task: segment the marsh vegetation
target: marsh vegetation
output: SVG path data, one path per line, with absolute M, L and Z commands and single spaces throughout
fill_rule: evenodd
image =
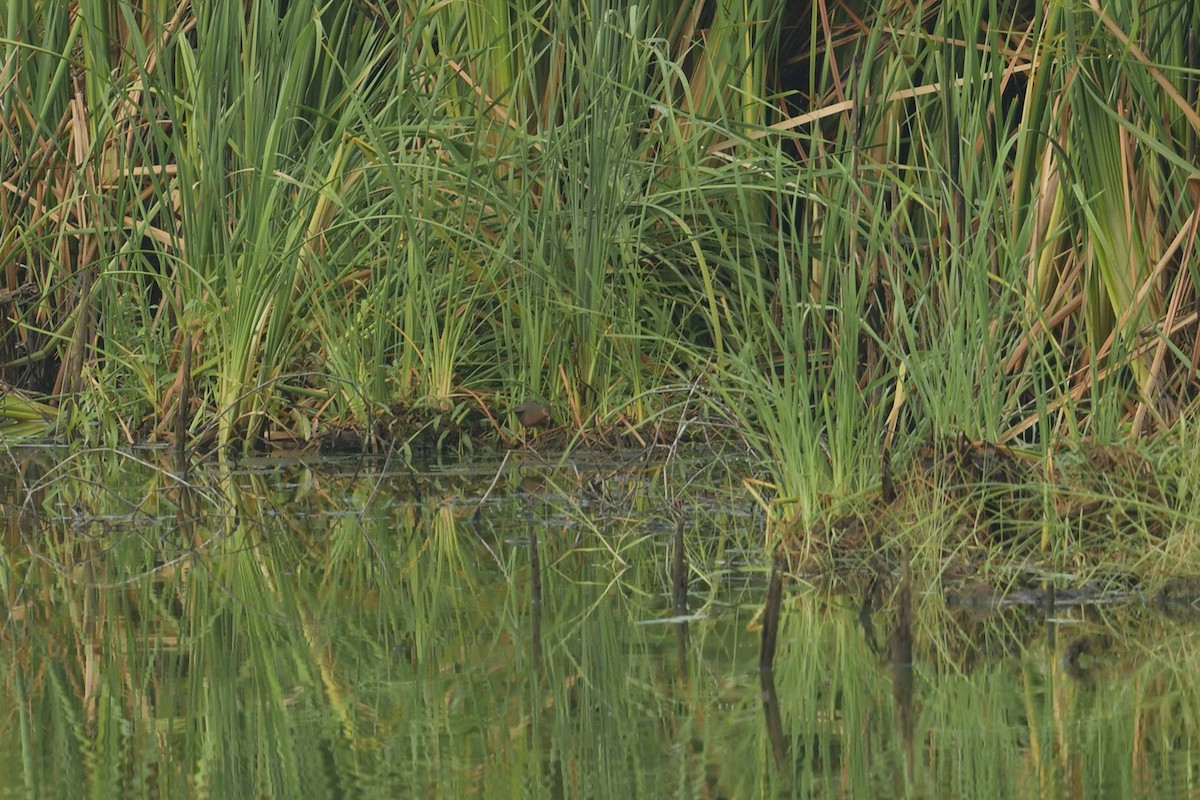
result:
M 1200 14 L 1191 0 L 848 2 L 774 0 L 617 3 L 535 0 L 191 3 L 156 0 L 9 3 L 0 22 L 0 427 L 8 461 L 7 677 L 22 716 L 21 782 L 28 788 L 68 763 L 63 785 L 147 785 L 175 768 L 181 786 L 310 788 L 302 765 L 326 758 L 339 781 L 361 769 L 386 771 L 408 741 L 468 740 L 477 757 L 444 760 L 436 746 L 411 786 L 477 790 L 493 752 L 507 754 L 505 781 L 607 780 L 627 796 L 656 794 L 620 761 L 652 752 L 687 784 L 759 795 L 688 748 L 768 748 L 790 790 L 922 786 L 983 794 L 1048 793 L 1083 784 L 1079 766 L 1119 746 L 1130 771 L 1087 778 L 1123 789 L 1192 768 L 1190 721 L 1194 687 L 1171 676 L 1195 659 L 1189 632 L 1158 621 L 1195 603 L 1200 480 L 1194 423 L 1199 388 Z M 739 621 L 678 644 L 678 674 L 702 672 L 723 690 L 673 716 L 658 661 L 629 678 L 596 666 L 628 644 L 620 632 L 651 598 L 674 625 L 727 603 Z M 717 695 L 748 703 L 740 648 L 758 638 L 763 587 L 782 616 L 767 618 L 774 671 L 801 687 L 782 716 L 786 742 L 715 727 Z M 1061 688 L 1084 661 L 1124 678 L 1120 733 L 1067 728 L 1059 710 L 1100 696 Z M 496 530 L 464 545 L 490 503 L 509 499 L 525 514 L 547 482 L 563 506 L 512 544 Z M 591 735 L 615 742 L 607 693 L 667 721 L 606 762 L 583 759 Z M 253 771 L 197 726 L 207 719 L 267 737 L 290 761 L 264 757 Z M 984 697 L 1004 723 L 946 709 L 928 690 L 914 706 L 881 694 L 912 687 L 915 680 Z M 293 460 L 313 452 L 383 460 L 376 483 L 331 479 Z M 424 480 L 421 460 L 486 466 L 481 486 Z M 875 762 L 875 721 L 894 714 L 904 747 Z M 343 493 L 360 502 L 343 524 L 304 512 Z M 64 445 L 51 467 L 11 450 L 21 440 Z M 559 619 L 514 612 L 533 585 Z M 1020 659 L 1020 677 L 978 676 L 993 657 Z M 269 452 L 283 488 L 244 475 Z M 719 486 L 719 521 L 687 502 Z M 625 494 L 642 470 L 658 470 L 654 494 Z M 394 659 L 423 665 L 386 692 Z M 1144 639 L 1096 611 L 1112 602 Z M 1088 630 L 1055 640 L 1064 613 Z M 472 674 L 467 690 L 441 672 L 449 663 Z M 863 676 L 888 661 L 891 690 Z M 1003 762 L 955 762 L 970 747 Z M 401 484 L 411 495 L 399 509 L 382 501 Z M 1029 763 L 1030 787 L 1003 783 Z M 488 695 L 489 663 L 508 671 Z M 601 481 L 581 464 L 610 459 Z M 600 607 L 623 623 L 591 626 Z M 127 486 L 130 458 L 148 471 Z
M 186 452 L 251 453 L 255 448 L 349 442 L 371 450 L 472 452 L 524 439 L 510 409 L 547 402 L 564 446 L 701 443 L 749 449 L 757 461 L 749 486 L 780 525 L 816 526 L 836 499 L 873 492 L 884 458 L 908 465 L 922 448 L 966 438 L 989 446 L 1026 448 L 1049 476 L 1059 448 L 1132 446 L 1154 437 L 1188 439 L 1200 338 L 1196 309 L 1196 12 L 1190 3 L 936 3 L 558 4 L 546 2 L 184 5 L 83 1 L 14 5 L 3 23 L 0 293 L 9 325 L 0 339 L 6 430 L 105 445 L 174 441 Z M 1182 475 L 1169 498 L 1191 519 L 1191 474 Z

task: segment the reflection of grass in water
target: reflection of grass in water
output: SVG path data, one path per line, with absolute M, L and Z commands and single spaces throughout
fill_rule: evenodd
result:
M 860 595 L 826 595 L 790 583 L 783 607 L 775 674 L 790 759 L 772 768 L 762 723 L 753 616 L 764 582 L 739 582 L 737 560 L 753 552 L 762 524 L 752 516 L 711 506 L 713 492 L 678 489 L 678 512 L 662 502 L 662 466 L 615 476 L 601 502 L 584 494 L 608 472 L 553 471 L 536 497 L 510 487 L 496 494 L 475 524 L 469 497 L 491 479 L 486 470 L 383 478 L 342 476 L 315 465 L 267 465 L 282 481 L 248 470 L 229 479 L 197 471 L 191 520 L 175 517 L 183 491 L 165 472 L 110 455 L 101 459 L 68 458 L 51 469 L 32 459 L 19 472 L 36 492 L 30 508 L 73 508 L 71 519 L 25 516 L 22 539 L 8 549 L 10 637 L 3 671 L 27 734 L 22 775 L 34 775 L 43 793 L 73 796 L 83 786 L 130 796 L 129 775 L 147 775 L 146 786 L 195 787 L 244 797 L 250 787 L 333 796 L 333 786 L 389 787 L 390 794 L 511 795 L 511 786 L 561 785 L 564 794 L 594 794 L 589 787 L 609 787 L 628 796 L 670 796 L 686 785 L 741 797 L 790 781 L 802 795 L 833 791 L 866 797 L 905 781 L 979 796 L 1011 795 L 1032 779 L 1053 788 L 1074 776 L 1086 786 L 1126 785 L 1138 763 L 1106 757 L 1114 745 L 1147 750 L 1164 735 L 1191 742 L 1196 694 L 1180 677 L 1198 657 L 1188 631 L 1133 606 L 1077 616 L 1052 651 L 1044 641 L 1044 620 L 1008 609 L 971 616 L 942 604 L 924 529 L 890 533 L 879 542 L 885 566 L 898 538 L 913 541 L 914 758 L 906 763 L 885 647 L 895 617 L 889 568 L 873 615 L 878 646 L 873 650 L 854 612 Z M 692 609 L 686 679 L 675 662 L 675 627 L 654 622 L 674 616 L 667 568 L 672 514 L 684 514 Z M 543 548 L 542 669 L 531 669 L 528 539 L 535 525 Z M 1082 635 L 1102 644 L 1074 664 L 1091 671 L 1094 689 L 1067 674 L 1064 658 Z M 1095 774 L 1073 764 L 1110 764 Z M 900 502 L 912 493 L 900 472 Z

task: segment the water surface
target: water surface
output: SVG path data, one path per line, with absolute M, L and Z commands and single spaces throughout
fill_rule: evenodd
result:
M 209 465 L 180 478 L 161 454 L 13 452 L 3 482 L 7 527 L 3 564 L 4 630 L 0 661 L 7 712 L 0 720 L 0 793 L 42 797 L 623 797 L 1178 797 L 1195 795 L 1199 762 L 1196 632 L 1188 601 L 1167 606 L 1140 598 L 1106 604 L 1076 603 L 1064 587 L 1046 602 L 996 603 L 916 579 L 905 585 L 896 555 L 884 553 L 870 585 L 812 577 L 785 581 L 774 670 L 759 670 L 762 611 L 770 564 L 763 556 L 763 521 L 741 487 L 738 467 L 712 468 L 710 458 L 661 462 L 615 456 L 557 466 L 530 452 L 495 462 L 410 468 L 389 460 L 266 458 L 226 472 Z

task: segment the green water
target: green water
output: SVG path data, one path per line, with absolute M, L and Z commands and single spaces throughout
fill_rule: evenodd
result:
M 939 588 L 913 581 L 910 635 L 904 635 L 894 570 L 880 573 L 873 610 L 863 616 L 861 596 L 791 580 L 785 587 L 773 686 L 759 675 L 759 635 L 768 564 L 761 558 L 762 522 L 742 490 L 736 470 L 702 469 L 699 463 L 596 462 L 550 468 L 529 454 L 508 462 L 410 470 L 387 462 L 263 460 L 224 475 L 214 466 L 178 478 L 158 455 L 9 453 L 3 484 L 6 519 L 3 569 L 4 633 L 0 659 L 0 795 L 8 797 L 565 797 L 1178 797 L 1195 795 L 1198 771 L 1197 629 L 1183 607 L 1164 609 L 1143 601 L 1088 607 L 947 605 Z M 687 568 L 687 610 L 681 614 L 672 597 L 672 566 Z

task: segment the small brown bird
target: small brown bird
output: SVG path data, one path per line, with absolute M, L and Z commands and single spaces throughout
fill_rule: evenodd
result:
M 549 406 L 543 403 L 530 401 L 522 404 L 513 409 L 521 426 L 525 428 L 533 428 L 546 427 L 551 423 Z

